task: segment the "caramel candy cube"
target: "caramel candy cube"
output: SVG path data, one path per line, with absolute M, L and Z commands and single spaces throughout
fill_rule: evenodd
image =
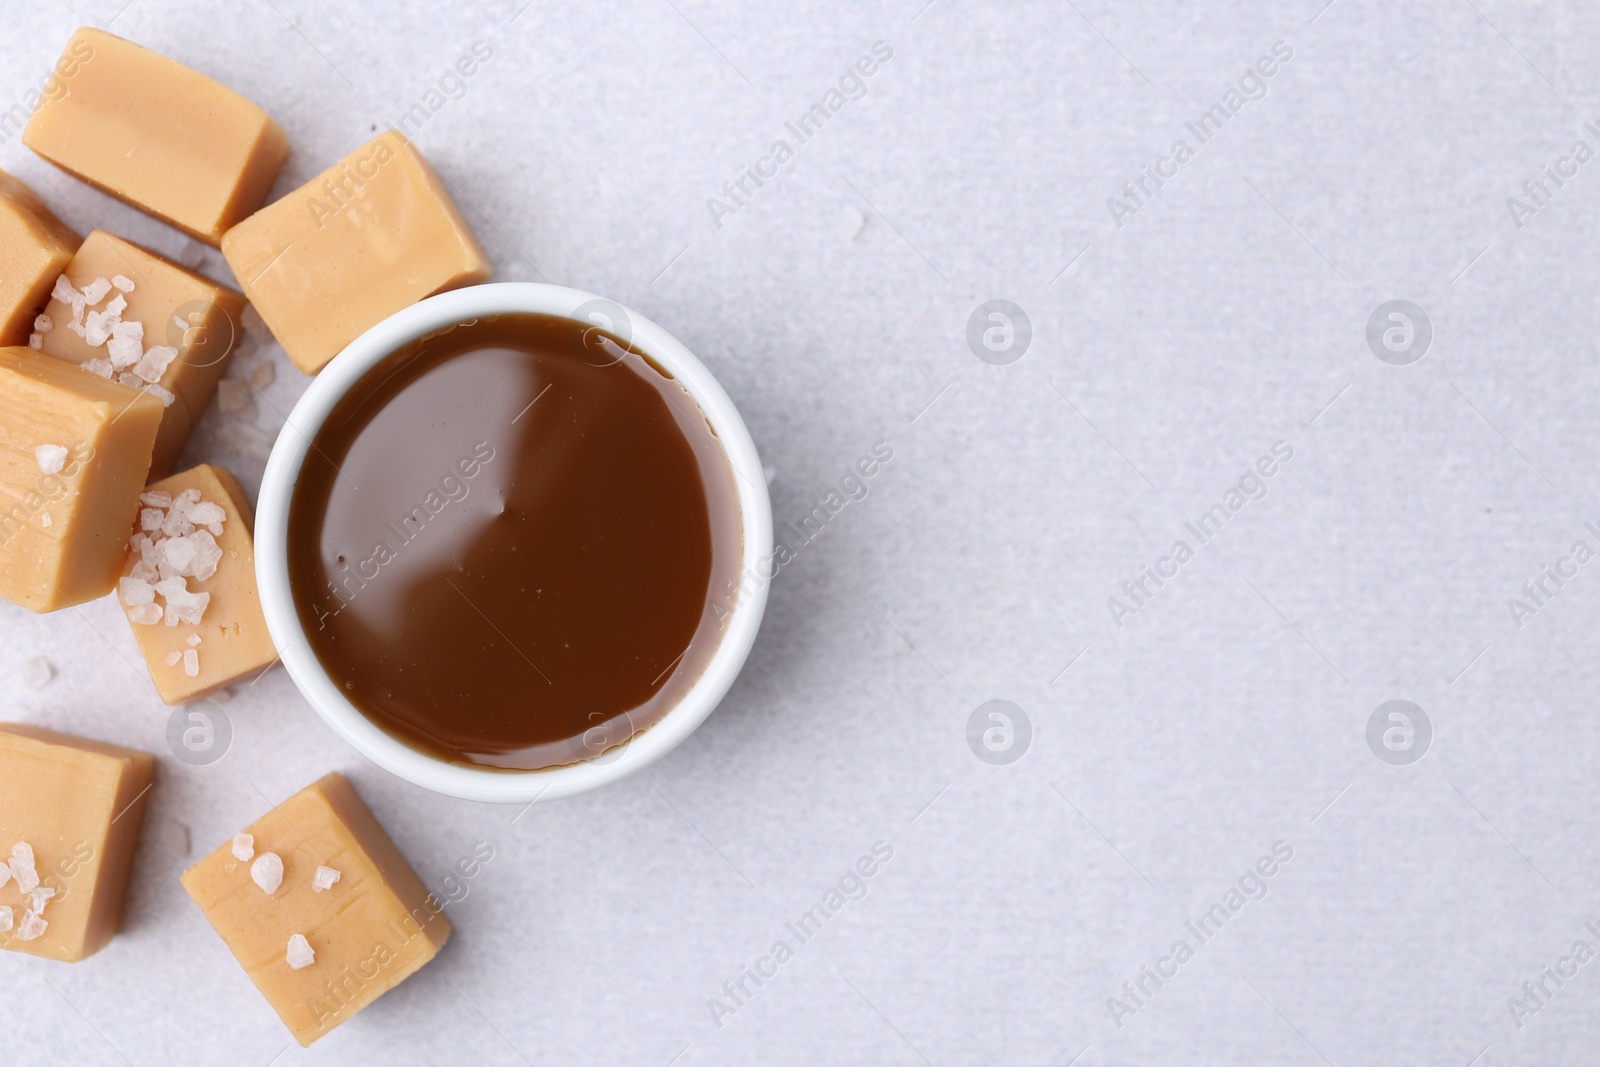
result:
M 283 131 L 260 107 L 219 83 L 171 59 L 100 30 L 84 27 L 72 35 L 57 70 L 76 58 L 72 73 L 59 75 L 68 91 L 42 100 L 23 132 L 23 143 L 48 160 L 82 180 L 214 246 L 227 230 L 261 206 L 286 158 L 287 144 Z
M 309 1046 L 431 960 L 451 933 L 442 902 L 427 889 L 343 776 L 333 772 L 294 795 L 246 829 L 250 842 L 242 836 L 214 851 L 182 875 L 181 883 L 301 1046 Z M 338 873 L 328 888 L 331 875 L 318 876 L 320 867 Z M 281 883 L 273 878 L 281 866 Z
M 225 235 L 221 249 L 246 295 L 293 362 L 308 375 L 316 372 L 359 335 L 389 315 L 435 293 L 486 280 L 493 270 L 441 181 L 419 151 L 398 130 L 381 133 L 321 175 L 245 220 Z
M 60 222 L 32 190 L 15 178 L 0 170 L 0 346 L 26 345 L 33 330 L 36 316 L 43 307 L 57 278 L 80 244 L 77 235 Z
M 25 348 L 0 348 L 0 597 L 36 612 L 51 611 L 104 596 L 113 589 L 124 564 L 130 528 L 146 478 L 163 409 L 158 397 L 104 379 Z
M 254 567 L 251 506 L 237 480 L 223 468 L 201 465 L 149 486 L 142 497 L 119 596 L 160 697 L 169 706 L 196 699 L 268 667 L 277 657 L 258 598 Z M 179 566 L 173 565 L 170 544 L 175 544 Z M 177 579 L 181 587 L 160 584 Z M 204 604 L 195 598 L 205 593 Z
M 0 722 L 0 863 L 6 864 L 9 879 L 0 885 L 0 948 L 68 962 L 80 961 L 105 945 L 115 933 L 154 767 L 150 754 L 27 725 Z
M 152 456 L 151 475 L 159 478 L 170 470 L 212 398 L 241 330 L 244 296 L 130 242 L 99 230 L 91 232 L 64 271 L 66 286 L 57 285 L 45 311 L 50 328 L 39 335 L 41 351 L 136 388 L 151 387 L 167 406 Z

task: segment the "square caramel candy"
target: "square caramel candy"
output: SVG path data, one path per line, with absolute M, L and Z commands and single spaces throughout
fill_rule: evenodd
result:
M 15 178 L 0 170 L 0 346 L 15 346 L 25 344 L 57 278 L 80 244 L 76 234 L 60 222 L 32 190 Z
M 146 753 L 22 724 L 0 723 L 0 877 L 0 948 L 72 963 L 103 947 L 115 933 L 153 771 L 153 758 Z
M 286 158 L 287 143 L 282 129 L 258 106 L 227 87 L 175 61 L 103 31 L 84 26 L 73 34 L 56 69 L 66 92 L 44 97 L 23 132 L 23 143 L 43 157 L 82 180 L 214 246 L 226 230 L 261 206 Z
M 164 410 L 158 397 L 101 378 L 27 348 L 0 348 L 0 597 L 36 612 L 50 611 L 105 596 L 115 585 L 124 565 L 129 532 L 147 476 L 156 435 Z
M 181 883 L 301 1046 L 308 1046 L 430 961 L 451 933 L 442 902 L 427 889 L 342 775 L 333 772 L 288 799 L 181 875 Z
M 398 130 L 381 133 L 321 175 L 245 220 L 225 235 L 221 249 L 250 301 L 293 362 L 309 375 L 316 372 L 359 335 L 389 315 L 435 293 L 486 280 L 493 270 L 441 181 L 419 151 Z
M 251 507 L 237 480 L 223 468 L 201 465 L 149 486 L 141 498 L 130 549 L 118 593 L 160 698 L 170 706 L 196 699 L 268 667 L 278 657 L 258 598 L 253 552 Z
M 168 473 L 212 398 L 240 332 L 245 301 L 243 295 L 121 238 L 96 230 L 86 238 L 54 286 L 38 336 L 41 351 L 135 388 L 149 389 L 167 405 L 152 457 L 151 474 L 158 477 Z

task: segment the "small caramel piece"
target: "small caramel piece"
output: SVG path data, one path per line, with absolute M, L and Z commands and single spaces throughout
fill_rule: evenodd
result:
M 25 348 L 0 348 L 0 597 L 36 612 L 51 611 L 106 595 L 113 589 L 124 563 L 129 531 L 146 478 L 163 408 L 158 397 L 89 374 L 76 367 Z
M 38 312 L 42 309 L 57 278 L 80 244 L 76 234 L 60 222 L 32 190 L 18 180 L 0 170 L 0 346 L 27 345 Z
M 86 182 L 214 246 L 226 230 L 262 205 L 287 155 L 285 133 L 260 107 L 215 81 L 175 61 L 103 31 L 84 26 L 69 41 L 58 70 L 70 59 L 77 59 L 73 72 L 60 75 L 67 92 L 43 99 L 24 130 L 23 143 L 48 160 Z
M 173 507 L 186 491 L 198 492 L 201 504 L 213 504 L 221 509 L 220 534 L 214 536 L 206 524 L 191 522 L 192 532 L 187 535 L 174 523 L 175 536 L 185 538 L 184 554 L 192 551 L 200 567 L 191 564 L 183 569 L 209 572 L 205 579 L 169 572 L 165 577 L 154 563 L 141 568 L 146 552 L 136 547 L 129 552 L 118 594 L 160 698 L 170 706 L 197 699 L 267 667 L 278 657 L 260 606 L 255 577 L 251 507 L 240 485 L 227 470 L 203 464 L 147 487 L 133 528 L 136 545 L 140 537 L 152 539 L 151 558 L 162 559 L 169 536 L 153 523 L 171 517 Z M 183 621 L 167 625 L 167 613 L 178 619 L 177 598 L 153 592 L 150 587 L 175 577 L 185 580 L 183 594 L 208 594 L 197 624 Z M 205 564 L 206 544 L 214 543 L 218 552 L 213 573 Z M 209 509 L 196 517 L 188 504 L 179 506 L 196 519 L 213 517 Z
M 167 408 L 154 449 L 150 475 L 157 478 L 169 472 L 214 394 L 241 328 L 244 296 L 119 237 L 97 230 L 89 235 L 64 271 L 71 291 L 57 287 L 45 310 L 52 327 L 41 335 L 41 350 L 136 388 L 153 383 Z M 138 338 L 106 336 L 105 322 L 139 323 Z M 72 298 L 100 295 L 97 303 L 74 306 Z M 106 308 L 123 307 L 108 320 Z M 94 326 L 91 316 L 99 316 L 100 330 L 85 327 Z
M 76 963 L 104 946 L 115 933 L 154 765 L 150 754 L 27 725 L 0 722 L 0 863 L 7 863 L 12 879 L 0 885 L 0 907 L 11 908 L 11 929 L 0 931 L 0 948 Z M 30 893 L 36 877 L 38 889 L 54 892 Z
M 344 777 L 333 772 L 291 797 L 250 826 L 256 860 L 240 861 L 226 842 L 182 875 L 182 885 L 299 1043 L 308 1046 L 430 961 L 451 934 L 443 903 L 426 888 Z M 283 881 L 269 894 L 252 876 L 252 864 L 269 852 L 282 859 Z M 339 871 L 340 878 L 327 889 L 317 890 L 317 871 L 324 866 Z M 306 944 L 290 944 L 298 934 Z
M 393 129 L 379 135 L 304 186 L 256 213 L 225 234 L 222 251 L 248 298 L 291 359 L 303 372 L 314 374 L 357 336 L 389 315 L 435 293 L 486 280 L 493 270 L 441 181 L 419 151 Z

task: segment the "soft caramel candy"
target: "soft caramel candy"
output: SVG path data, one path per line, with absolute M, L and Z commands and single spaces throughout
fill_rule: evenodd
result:
M 124 564 L 129 531 L 150 464 L 153 445 L 164 410 L 158 397 L 107 380 L 26 348 L 0 348 L 0 597 L 39 613 L 102 597 L 113 589 Z
M 160 697 L 169 706 L 196 699 L 267 668 L 278 657 L 260 606 L 255 577 L 251 507 L 237 480 L 223 468 L 201 465 L 149 486 L 143 495 L 119 596 Z
M 136 388 L 152 385 L 167 407 L 154 449 L 150 474 L 157 477 L 168 473 L 212 398 L 241 328 L 244 296 L 121 238 L 99 230 L 90 233 L 65 269 L 66 286 L 57 285 L 46 309 L 38 344 L 44 352 Z
M 7 880 L 0 882 L 0 947 L 66 962 L 80 961 L 105 945 L 115 934 L 128 875 L 136 848 L 146 795 L 152 780 L 153 759 L 149 754 L 28 725 L 0 723 L 0 863 Z
M 293 796 L 184 873 L 181 883 L 301 1046 L 307 1046 L 381 996 L 434 957 L 451 932 L 440 899 L 429 892 L 346 780 L 333 772 Z
M 25 345 L 32 331 L 35 318 L 45 303 L 57 276 L 62 272 L 80 243 L 77 235 L 58 220 L 31 189 L 13 177 L 0 170 L 0 346 Z
M 71 73 L 60 75 L 67 92 L 43 99 L 24 130 L 23 143 L 70 174 L 215 246 L 226 230 L 262 205 L 286 157 L 287 145 L 283 131 L 260 107 L 217 82 L 177 62 L 100 30 L 79 28 L 67 45 L 58 72 L 70 57 L 77 60 Z
M 304 186 L 258 212 L 225 234 L 222 251 L 249 299 L 293 362 L 306 373 L 315 373 L 360 334 L 389 315 L 434 293 L 486 280 L 493 270 L 437 174 L 401 133 L 385 131 Z

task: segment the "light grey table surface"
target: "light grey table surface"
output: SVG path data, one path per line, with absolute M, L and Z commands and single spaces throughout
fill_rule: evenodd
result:
M 179 762 L 127 626 L 110 600 L 42 617 L 0 607 L 4 715 L 138 746 L 162 757 L 118 938 L 82 965 L 0 958 L 0 1056 L 14 1064 L 1033 1064 L 1552 1064 L 1600 1058 L 1596 669 L 1600 563 L 1571 558 L 1575 541 L 1600 551 L 1596 349 L 1600 161 L 1575 162 L 1575 141 L 1600 151 L 1600 11 L 1580 3 L 1111 3 L 741 5 L 693 0 L 382 5 L 109 1 L 5 5 L 0 17 L 0 108 L 28 98 L 76 24 L 104 26 L 221 78 L 270 110 L 293 144 L 280 195 L 443 89 L 415 138 L 453 187 L 503 279 L 550 280 L 602 293 L 655 319 L 697 351 L 740 406 L 768 466 L 776 520 L 799 522 L 876 446 L 893 457 L 778 574 L 755 653 L 721 709 L 668 759 L 604 791 L 519 812 L 430 795 L 364 762 L 316 718 L 281 669 L 233 692 L 231 749 L 210 767 Z M 483 841 L 494 855 L 449 908 L 457 932 L 438 960 L 306 1053 L 296 1047 L 178 885 L 179 871 L 279 800 L 333 768 L 348 775 L 432 887 Z M 78 229 L 103 226 L 227 277 L 220 258 L 53 170 L 6 132 L 0 158 Z M 207 415 L 187 456 L 231 465 L 254 492 L 268 444 L 307 381 L 272 349 L 275 381 L 244 416 Z M 968 320 L 997 298 L 1021 308 L 1032 336 L 998 352 L 968 345 Z M 446 75 L 478 41 L 493 57 L 461 84 Z M 724 191 L 749 165 L 777 173 L 735 200 Z M 1382 712 L 1389 700 L 1413 701 L 1410 742 Z M 829 117 L 803 142 L 787 127 L 816 103 Z M 1136 600 L 1124 592 L 1149 566 L 1173 575 Z M 875 46 L 893 54 L 858 84 L 846 76 Z M 876 847 L 892 856 L 858 885 L 847 873 Z M 23 665 L 42 655 L 57 676 L 30 689 Z M 1189 528 L 1216 505 L 1221 527 L 1204 541 Z M 1010 734 L 984 709 L 991 699 L 1013 703 Z M 1414 303 L 1409 345 L 1388 301 Z M 1189 124 L 1224 116 L 1204 141 Z

